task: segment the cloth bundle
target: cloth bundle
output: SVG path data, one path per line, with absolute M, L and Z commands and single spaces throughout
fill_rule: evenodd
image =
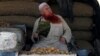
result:
M 0 50 L 6 50 L 11 49 L 16 47 L 17 43 L 17 35 L 15 33 L 9 32 L 0 32 L 0 39 L 1 37 L 0 44 Z
M 24 44 L 23 33 L 20 29 L 16 28 L 0 28 L 0 51 L 7 52 L 12 52 L 21 50 Z

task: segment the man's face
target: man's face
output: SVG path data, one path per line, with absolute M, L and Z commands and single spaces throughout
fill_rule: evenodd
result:
M 51 8 L 45 5 L 40 12 L 42 13 L 40 14 L 47 16 L 51 16 L 52 15 L 52 11 Z

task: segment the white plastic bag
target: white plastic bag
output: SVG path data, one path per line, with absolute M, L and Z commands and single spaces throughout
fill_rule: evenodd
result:
M 15 33 L 11 32 L 0 32 L 0 50 L 6 50 L 15 48 L 17 45 L 17 35 Z
M 0 51 L 5 51 L 3 52 L 8 51 L 19 51 L 23 48 L 24 44 L 24 40 L 23 33 L 20 29 L 16 28 L 0 28 Z

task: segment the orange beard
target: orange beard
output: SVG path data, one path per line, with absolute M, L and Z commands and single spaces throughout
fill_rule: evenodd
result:
M 61 21 L 56 15 L 52 14 L 53 15 L 47 15 L 49 16 L 43 15 L 41 15 L 45 18 L 44 19 L 52 23 L 60 23 Z

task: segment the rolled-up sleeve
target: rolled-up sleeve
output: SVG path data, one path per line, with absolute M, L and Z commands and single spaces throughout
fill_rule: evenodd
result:
M 38 25 L 40 18 L 38 18 L 35 22 L 33 28 L 33 33 L 36 33 L 38 26 Z

